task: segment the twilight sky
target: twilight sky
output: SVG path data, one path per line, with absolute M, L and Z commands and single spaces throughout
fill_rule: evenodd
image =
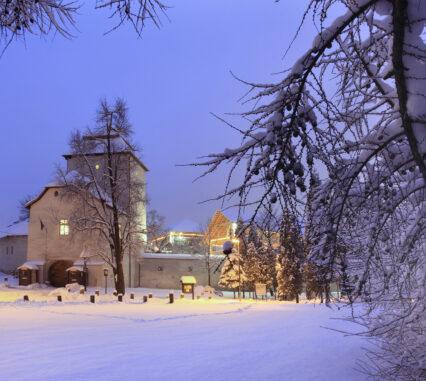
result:
M 26 43 L 14 42 L 0 60 L 0 109 L 1 113 L 0 166 L 0 230 L 16 219 L 18 200 L 30 193 L 37 193 L 52 179 L 55 163 L 64 164 L 62 154 L 68 151 L 67 141 L 71 131 L 93 124 L 95 111 L 102 96 L 110 100 L 122 96 L 128 103 L 130 120 L 136 133 L 135 140 L 142 148 L 142 159 L 149 169 L 147 187 L 152 207 L 166 217 L 166 224 L 185 218 L 202 223 L 222 205 L 218 202 L 198 203 L 223 191 L 227 170 L 222 170 L 196 182 L 192 182 L 201 172 L 201 168 L 175 167 L 176 164 L 194 162 L 197 157 L 240 145 L 240 136 L 211 115 L 243 111 L 244 107 L 239 100 L 247 88 L 232 77 L 230 71 L 246 81 L 269 82 L 278 80 L 281 76 L 273 74 L 286 68 L 310 46 L 315 30 L 309 19 L 292 50 L 283 61 L 283 54 L 294 35 L 306 5 L 306 0 L 282 0 L 278 4 L 271 0 L 168 0 L 170 23 L 164 17 L 161 31 L 150 25 L 144 30 L 143 39 L 139 39 L 129 25 L 107 35 L 102 34 L 115 24 L 108 17 L 108 13 L 95 11 L 88 5 L 82 7 L 76 20 L 79 31 L 74 31 L 75 38 L 68 40 L 60 36 L 27 37 Z M 241 120 L 233 118 L 241 128 L 245 125 Z

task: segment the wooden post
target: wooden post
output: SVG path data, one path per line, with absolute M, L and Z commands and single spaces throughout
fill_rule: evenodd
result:
M 171 293 L 169 293 L 169 303 L 172 304 L 174 303 L 174 295 L 171 291 Z
M 28 295 L 24 295 L 23 300 L 25 301 L 29 301 L 29 299 Z
M 201 296 L 199 295 L 197 295 L 197 300 L 200 300 Z
M 135 297 L 134 293 L 130 293 L 130 299 L 134 299 L 134 295 Z
M 8 282 L 8 278 L 6 276 L 4 279 L 4 283 L 7 283 Z
M 121 302 L 123 301 L 123 295 L 122 294 L 118 294 L 118 301 Z
M 91 303 L 95 303 L 95 295 L 90 295 L 90 301 Z
M 154 296 L 152 295 L 154 294 L 150 293 L 148 294 L 149 298 L 152 298 Z
M 148 300 L 148 298 L 145 294 L 143 297 L 143 301 L 145 304 Z
M 184 297 L 184 293 L 181 293 L 181 299 L 185 298 Z
M 58 302 L 62 302 L 62 297 L 63 296 L 59 295 L 58 294 L 57 299 Z
M 84 294 L 84 290 L 85 291 L 83 287 L 81 288 L 80 289 L 80 294 Z
M 95 290 L 95 295 L 98 296 L 100 295 L 100 291 L 99 290 Z

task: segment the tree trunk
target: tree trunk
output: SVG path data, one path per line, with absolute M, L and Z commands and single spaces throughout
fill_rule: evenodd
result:
M 299 296 L 300 295 L 296 294 L 296 303 L 299 303 Z
M 115 287 L 118 294 L 125 294 L 125 288 L 124 273 L 123 268 L 122 261 L 118 261 L 116 270 L 114 275 L 115 275 L 114 279 L 115 283 Z

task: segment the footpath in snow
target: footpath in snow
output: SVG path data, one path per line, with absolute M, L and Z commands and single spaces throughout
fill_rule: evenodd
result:
M 355 370 L 357 359 L 364 357 L 361 347 L 366 343 L 356 337 L 346 337 L 342 334 L 322 327 L 347 330 L 355 329 L 348 323 L 334 318 L 344 317 L 344 312 L 316 304 L 280 302 L 256 302 L 248 300 L 241 302 L 223 298 L 194 300 L 178 300 L 173 304 L 168 304 L 165 290 L 135 289 L 136 301 L 131 301 L 126 295 L 124 303 L 120 303 L 108 296 L 100 297 L 98 303 L 90 304 L 88 295 L 75 295 L 72 300 L 60 303 L 52 295 L 52 289 L 31 290 L 0 287 L 0 344 L 3 352 L 0 358 L 0 374 L 4 380 L 199 380 L 346 380 L 365 380 L 364 376 Z M 154 297 L 144 304 L 141 299 L 149 291 L 154 291 Z M 29 294 L 30 302 L 23 302 L 22 294 Z

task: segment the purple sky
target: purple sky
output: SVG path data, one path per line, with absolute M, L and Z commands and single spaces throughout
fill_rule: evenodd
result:
M 267 82 L 279 80 L 280 76 L 272 75 L 286 68 L 310 46 L 315 31 L 309 19 L 297 42 L 286 58 L 282 61 L 283 54 L 294 35 L 306 5 L 306 1 L 240 0 L 197 0 L 175 1 L 170 0 L 166 2 L 173 7 L 168 13 L 171 23 L 165 19 L 161 31 L 148 24 L 142 39 L 138 39 L 130 27 L 126 26 L 106 36 L 102 35 L 114 24 L 105 14 L 85 5 L 76 19 L 79 30 L 71 41 L 58 36 L 42 38 L 28 37 L 26 43 L 14 42 L 0 60 L 0 98 L 1 120 L 0 161 L 1 178 L 0 195 L 0 230 L 16 218 L 18 201 L 29 193 L 37 193 L 52 179 L 55 163 L 63 163 L 61 155 L 67 151 L 67 140 L 72 130 L 93 124 L 95 110 L 101 97 L 122 97 L 128 102 L 130 119 L 136 133 L 135 140 L 143 148 L 142 159 L 149 169 L 147 189 L 152 201 L 151 206 L 165 216 L 167 224 L 185 218 L 200 222 L 204 221 L 220 207 L 220 202 L 198 203 L 223 191 L 226 171 L 222 170 L 195 183 L 191 181 L 201 173 L 201 168 L 176 167 L 175 164 L 193 162 L 199 156 L 239 145 L 240 136 L 211 116 L 210 111 L 219 114 L 242 111 L 244 107 L 237 101 L 248 89 L 230 76 L 230 70 L 243 79 L 255 82 Z M 244 126 L 240 119 L 239 126 Z

